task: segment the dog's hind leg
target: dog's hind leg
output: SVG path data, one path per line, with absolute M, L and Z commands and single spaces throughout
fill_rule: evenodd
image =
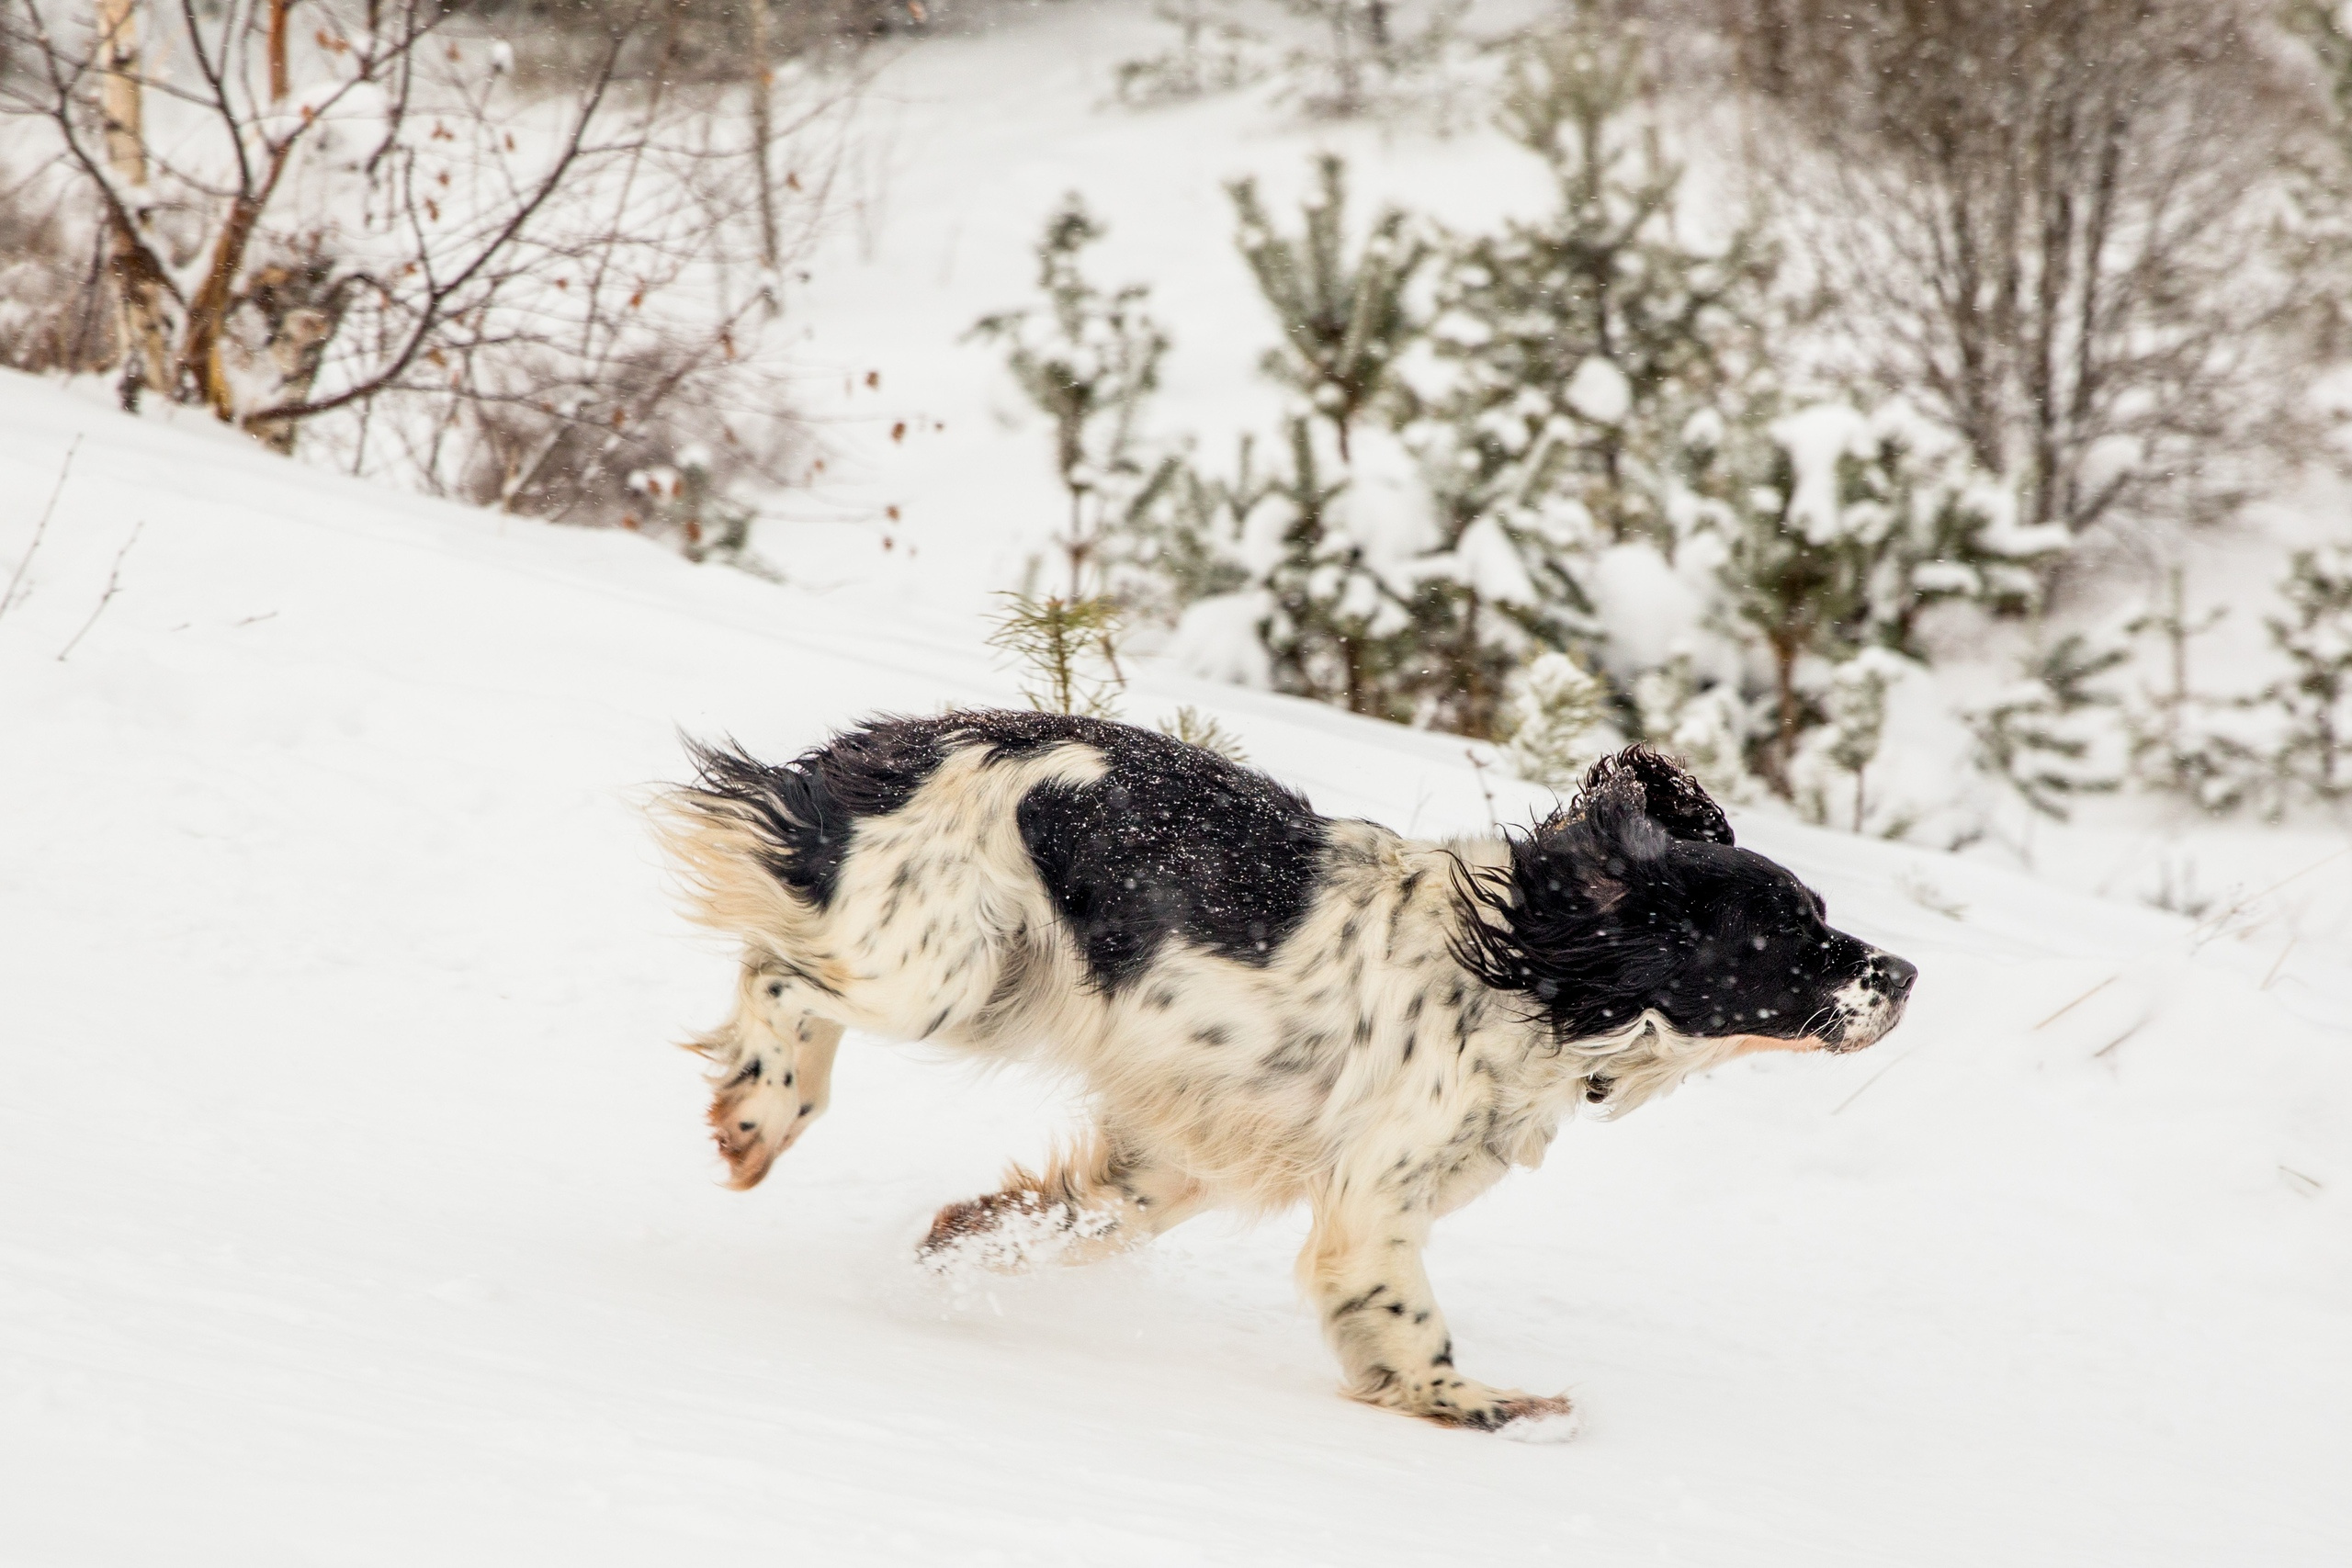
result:
M 1302 1283 L 1317 1306 L 1327 1336 L 1341 1361 L 1349 1396 L 1446 1425 L 1550 1439 L 1573 1436 L 1576 1421 L 1568 1400 L 1489 1387 L 1454 1371 L 1452 1340 L 1420 1258 L 1434 1210 L 1425 1195 L 1385 1179 L 1392 1166 L 1364 1179 L 1338 1175 L 1315 1199 L 1313 1229 L 1298 1262 Z
M 997 1272 L 1015 1272 L 1041 1262 L 1082 1263 L 1137 1246 L 1199 1211 L 1206 1191 L 1178 1165 L 1149 1155 L 1099 1127 L 1074 1147 L 1057 1156 L 1041 1174 L 1012 1167 L 1001 1190 L 940 1209 L 917 1255 L 926 1267 L 944 1275 L 973 1268 Z
M 831 1072 L 844 1026 L 817 1010 L 820 999 L 784 976 L 747 964 L 733 1016 L 718 1029 L 694 1041 L 690 1046 L 710 1061 L 713 1099 L 708 1118 L 716 1142 L 730 1170 L 729 1186 L 740 1190 L 753 1187 L 824 1111 L 829 1103 Z

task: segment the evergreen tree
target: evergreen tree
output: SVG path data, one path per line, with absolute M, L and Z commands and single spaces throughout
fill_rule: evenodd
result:
M 1703 684 L 1696 678 L 1690 659 L 1685 654 L 1641 673 L 1633 682 L 1632 697 L 1643 740 L 1681 760 L 1706 788 L 1719 798 L 1736 802 L 1752 798 L 1755 782 L 1745 762 L 1749 718 L 1736 693 L 1724 683 Z
M 2227 812 L 2241 807 L 2266 783 L 2276 782 L 2256 746 L 2231 721 L 2232 710 L 2243 705 L 2199 692 L 2192 678 L 2190 655 L 2195 642 L 2227 617 L 2225 605 L 2195 615 L 2188 606 L 2185 569 L 2176 565 L 2166 571 L 2161 603 L 2127 626 L 2133 637 L 2154 634 L 2159 641 L 2163 684 L 2143 688 L 2126 715 L 2133 772 L 2142 785 L 2179 795 L 2211 812 Z
M 2066 799 L 2076 795 L 2109 792 L 2120 784 L 2120 773 L 2106 764 L 2098 743 L 2119 700 L 2095 682 L 2129 659 L 2127 648 L 2104 646 L 2082 634 L 2068 634 L 2030 663 L 2019 681 L 1970 717 L 1984 771 L 2007 781 L 2032 810 L 2057 820 L 2067 820 Z
M 1153 15 L 1178 30 L 1177 46 L 1159 55 L 1123 62 L 1117 72 L 1118 93 L 1123 101 L 1136 105 L 1186 100 L 1246 85 L 1264 73 L 1256 53 L 1264 35 L 1241 22 L 1235 14 L 1237 0 L 1158 0 Z
M 1823 724 L 1811 739 L 1795 793 L 1809 818 L 1819 823 L 1832 823 L 1841 815 L 1827 773 L 1842 773 L 1850 783 L 1850 831 L 1862 832 L 1868 821 L 1867 773 L 1883 747 L 1890 691 L 1905 674 L 1905 660 L 1883 647 L 1866 647 L 1833 668 L 1822 696 Z
M 2280 773 L 2329 801 L 2352 795 L 2352 548 L 2336 546 L 2297 552 L 2282 591 L 2289 615 L 2267 621 L 2273 641 L 2291 662 L 2292 674 L 2267 689 L 2266 698 L 2282 708 L 2289 726 L 2279 753 Z
M 1590 765 L 1622 743 L 1611 722 L 1611 696 L 1606 682 L 1583 669 L 1567 654 L 1555 651 L 1540 654 L 1516 676 L 1505 715 L 1507 740 L 1502 760 L 1521 778 L 1566 793 L 1575 791 Z
M 1278 230 L 1249 180 L 1229 187 L 1238 216 L 1238 246 L 1282 333 L 1261 367 L 1304 403 L 1286 416 L 1267 470 L 1256 469 L 1257 443 L 1244 438 L 1235 478 L 1220 480 L 1185 468 L 1157 488 L 1125 532 L 1177 608 L 1215 593 L 1250 593 L 1261 604 L 1256 627 L 1276 688 L 1388 718 L 1413 718 L 1396 673 L 1412 656 L 1408 641 L 1416 533 L 1408 498 L 1381 513 L 1393 476 L 1364 473 L 1367 438 L 1384 453 L 1394 448 L 1385 423 L 1403 398 L 1396 364 L 1420 330 L 1407 292 L 1430 251 L 1396 209 L 1383 210 L 1360 245 L 1349 241 L 1343 164 L 1325 156 L 1295 234 Z
M 1645 89 L 1642 48 L 1634 34 L 1607 28 L 1587 4 L 1575 29 L 1529 39 L 1512 60 L 1498 123 L 1548 166 L 1556 196 L 1550 213 L 1462 245 L 1444 278 L 1435 344 L 1454 374 L 1441 410 L 1439 485 L 1457 529 L 1482 516 L 1499 516 L 1540 566 L 1581 542 L 1647 536 L 1670 549 L 1675 538 L 1664 474 L 1678 431 L 1701 410 L 1736 418 L 1754 367 L 1774 257 L 1753 225 L 1714 253 L 1688 244 L 1677 235 L 1675 204 L 1682 170 L 1665 157 L 1655 131 L 1633 124 Z
M 1676 232 L 1674 204 L 1681 173 L 1634 123 L 1645 85 L 1640 42 L 1583 6 L 1572 30 L 1526 39 L 1510 64 L 1498 123 L 1548 167 L 1556 197 L 1547 215 L 1460 244 L 1444 272 L 1433 342 L 1445 383 L 1409 433 L 1438 500 L 1439 560 L 1483 562 L 1484 573 L 1433 570 L 1416 602 L 1417 639 L 1431 652 L 1429 703 L 1464 733 L 1485 734 L 1495 720 L 1485 667 L 1521 657 L 1522 648 L 1567 648 L 1596 635 L 1581 576 L 1592 547 L 1630 537 L 1647 536 L 1670 552 L 1676 541 L 1669 458 L 1679 432 L 1701 412 L 1716 420 L 1739 416 L 1773 260 L 1752 229 L 1713 254 L 1682 242 Z M 1482 591 L 1478 577 L 1525 588 L 1510 597 Z
M 1409 99 L 1408 81 L 1438 66 L 1456 39 L 1457 27 L 1469 0 L 1437 0 L 1418 28 L 1399 15 L 1408 7 L 1398 0 L 1282 0 L 1284 9 L 1314 25 L 1321 36 L 1315 44 L 1293 51 L 1288 65 L 1300 81 L 1298 96 L 1308 113 L 1321 118 L 1348 118 L 1400 107 Z
M 1396 359 L 1421 331 L 1408 304 L 1408 288 L 1432 254 L 1428 240 L 1410 231 L 1403 211 L 1385 208 L 1374 220 L 1370 233 L 1351 256 L 1345 223 L 1345 167 L 1341 158 L 1326 153 L 1317 160 L 1317 191 L 1303 203 L 1303 229 L 1295 236 L 1279 231 L 1268 217 L 1252 179 L 1240 180 L 1228 187 L 1238 219 L 1238 246 L 1283 334 L 1282 346 L 1267 354 L 1262 367 L 1272 378 L 1299 394 L 1332 429 L 1340 463 L 1351 460 L 1351 433 L 1366 417 L 1392 411 L 1402 390 L 1393 375 Z
M 1763 653 L 1771 673 L 1770 728 L 1758 750 L 1759 773 L 1785 797 L 1795 788 L 1790 770 L 1801 735 L 1826 716 L 1797 679 L 1808 659 L 1840 663 L 1873 645 L 1919 658 L 1916 636 L 1920 611 L 1939 600 L 1967 600 L 1998 610 L 2019 611 L 2038 602 L 2041 564 L 2066 545 L 2062 529 L 2018 527 L 2010 494 L 1976 468 L 1964 449 L 1894 402 L 1867 414 L 1846 403 L 1815 404 L 1763 424 L 1735 426 L 1714 446 L 1694 441 L 1685 452 L 1691 514 L 1724 541 L 1719 581 L 1729 630 Z
M 1123 615 L 1117 603 L 1103 595 L 1074 599 L 1003 594 L 1008 604 L 988 642 L 1012 656 L 1023 678 L 1023 694 L 1037 711 L 1114 718 L 1126 681 L 1116 649 Z
M 1067 512 L 1055 541 L 1067 563 L 1069 599 L 1083 599 L 1106 588 L 1102 549 L 1115 533 L 1148 511 L 1175 471 L 1171 460 L 1146 464 L 1137 437 L 1138 415 L 1157 381 L 1169 340 L 1146 310 L 1147 287 L 1129 284 L 1106 296 L 1083 275 L 1081 254 L 1105 232 L 1073 192 L 1049 220 L 1036 252 L 1046 307 L 995 313 L 978 321 L 969 336 L 1005 344 L 1008 365 L 1025 395 L 1053 421 L 1055 470 L 1066 495 Z

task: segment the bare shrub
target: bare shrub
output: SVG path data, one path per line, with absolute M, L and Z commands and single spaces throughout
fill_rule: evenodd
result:
M 73 205 L 43 170 L 0 186 L 0 366 L 31 373 L 99 371 L 115 362 L 118 347 L 102 283 L 103 239 L 87 222 L 76 222 Z M 0 170 L 0 180 L 10 180 L 9 171 Z
M 0 115 L 20 146 L 44 138 L 65 175 L 63 208 L 92 237 L 74 276 L 107 302 L 95 362 L 117 365 L 127 407 L 150 395 L 203 407 L 283 451 L 303 442 L 355 472 L 379 472 L 430 490 L 580 520 L 626 519 L 628 476 L 676 463 L 685 446 L 708 447 L 706 477 L 773 469 L 787 436 L 768 339 L 789 261 L 808 237 L 857 73 L 803 73 L 784 103 L 762 73 L 729 85 L 675 86 L 659 65 L 669 39 L 655 10 L 616 17 L 595 60 L 569 82 L 518 88 L 512 51 L 431 7 L 389 11 L 381 0 L 311 0 L 289 40 L 283 5 L 213 12 L 194 0 L 154 13 L 163 36 L 142 38 L 131 0 L 99 0 L 86 18 L 57 0 L 0 0 L 16 68 L 0 85 Z M 651 59 L 648 80 L 626 81 L 627 63 Z
M 2310 335 L 2294 330 L 2309 299 L 2294 248 L 2274 244 L 2294 150 L 2306 138 L 2312 87 L 2262 12 L 2232 0 L 1978 0 L 1967 6 L 1923 6 L 1905 0 L 1712 0 L 1735 72 L 1767 110 L 1757 165 L 1776 186 L 1815 274 L 1817 311 L 1844 370 L 1916 399 L 1964 439 L 1980 465 L 2019 484 L 2027 522 L 2083 530 L 2109 520 L 2207 520 L 2225 513 L 2260 483 L 2271 460 L 2309 451 Z

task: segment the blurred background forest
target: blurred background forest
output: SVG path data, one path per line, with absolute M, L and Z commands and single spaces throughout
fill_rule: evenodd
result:
M 2343 489 L 2344 304 L 2352 297 L 2352 30 L 2319 0 L 1991 0 L 1959 7 L 1901 0 L 1162 0 L 1152 6 L 902 0 L 0 0 L 0 364 L 104 389 L 125 408 L 208 414 L 300 459 L 562 524 L 631 528 L 696 558 L 810 582 L 931 558 L 930 594 L 962 597 L 1037 674 L 1037 701 L 1114 712 L 1130 663 L 1144 658 L 1462 737 L 1477 762 L 1566 790 L 1601 750 L 1643 739 L 1686 756 L 1719 793 L 1855 831 L 2021 853 L 2097 796 L 2324 829 L 2352 798 L 2352 531 Z M 1182 243 L 1125 244 L 1129 208 L 1182 195 Z

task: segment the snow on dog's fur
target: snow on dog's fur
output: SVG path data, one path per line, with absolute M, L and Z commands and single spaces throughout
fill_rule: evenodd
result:
M 1521 835 L 1419 843 L 1367 822 L 1327 820 L 1268 777 L 1148 730 L 1065 716 L 987 711 L 871 723 L 780 767 L 721 749 L 697 749 L 698 783 L 667 795 L 657 811 L 703 920 L 744 942 L 734 1014 L 694 1045 L 713 1063 L 712 1126 L 737 1188 L 752 1187 L 821 1113 L 843 1029 L 1031 1059 L 1074 1073 L 1091 1095 L 1095 1131 L 1038 1175 L 1014 1169 L 1004 1190 L 943 1209 L 921 1251 L 936 1269 L 1081 1259 L 1137 1243 L 1209 1205 L 1313 1206 L 1300 1271 L 1355 1397 L 1450 1425 L 1567 1432 L 1567 1401 L 1490 1387 L 1462 1376 L 1419 1258 L 1430 1224 L 1518 1165 L 1537 1165 L 1563 1118 L 1588 1102 L 1622 1112 L 1747 1049 L 1860 1049 L 1894 1027 L 1914 975 L 1908 964 L 1824 925 L 1821 901 L 1782 867 L 1736 846 L 1724 815 L 1680 767 L 1640 747 L 1597 764 L 1575 802 Z

